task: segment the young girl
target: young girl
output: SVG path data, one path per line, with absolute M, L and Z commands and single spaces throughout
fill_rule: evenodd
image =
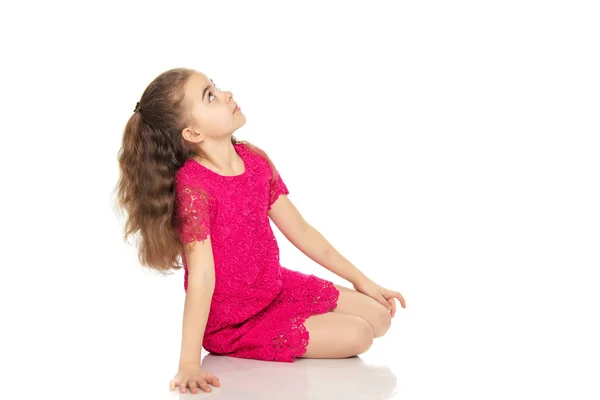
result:
M 179 369 L 169 388 L 197 393 L 198 387 L 210 393 L 209 384 L 220 386 L 218 378 L 201 368 L 201 347 L 216 354 L 270 361 L 293 362 L 297 357 L 314 358 L 343 358 L 363 353 L 371 346 L 373 339 L 386 333 L 396 310 L 395 297 L 405 309 L 405 302 L 400 293 L 379 286 L 340 255 L 317 230 L 304 220 L 287 196 L 289 191 L 271 160 L 262 149 L 245 141 L 239 141 L 232 135 L 246 120 L 230 92 L 221 90 L 204 74 L 191 69 L 177 68 L 165 72 L 156 77 L 145 90 L 125 128 L 119 156 L 120 176 L 117 186 L 119 207 L 127 211 L 125 238 L 140 231 L 139 258 L 141 264 L 164 273 L 171 270 L 184 269 L 184 289 L 186 293 Z M 311 259 L 352 283 L 355 290 L 281 266 L 278 246 L 269 221 L 273 221 L 286 238 Z

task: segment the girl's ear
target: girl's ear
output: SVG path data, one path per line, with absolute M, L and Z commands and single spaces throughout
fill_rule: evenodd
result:
M 191 128 L 187 127 L 182 130 L 182 136 L 183 136 L 185 140 L 195 143 L 201 143 L 204 139 L 204 135 L 200 132 L 194 132 Z

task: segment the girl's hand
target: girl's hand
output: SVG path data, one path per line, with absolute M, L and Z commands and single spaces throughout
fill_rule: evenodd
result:
M 210 383 L 216 387 L 220 387 L 219 378 L 202 369 L 198 363 L 191 363 L 180 364 L 178 372 L 170 383 L 170 390 L 174 391 L 175 387 L 179 387 L 181 393 L 186 393 L 186 387 L 189 386 L 190 392 L 195 394 L 198 393 L 198 386 L 208 393 L 212 391 L 208 383 Z
M 386 307 L 390 312 L 392 317 L 394 317 L 396 312 L 396 306 L 394 298 L 397 298 L 400 302 L 403 308 L 406 308 L 406 302 L 399 292 L 389 290 L 377 284 L 368 278 L 363 279 L 358 281 L 353 285 L 356 290 L 374 299 Z

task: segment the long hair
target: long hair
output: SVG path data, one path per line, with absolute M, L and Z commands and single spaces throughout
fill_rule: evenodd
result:
M 116 191 L 116 208 L 121 214 L 126 213 L 123 238 L 127 243 L 128 237 L 139 233 L 137 244 L 138 259 L 141 265 L 164 274 L 183 268 L 180 257 L 183 253 L 183 245 L 175 228 L 175 174 L 187 160 L 197 154 L 186 145 L 181 133 L 190 121 L 183 102 L 185 83 L 196 70 L 185 68 L 175 68 L 163 72 L 152 81 L 144 91 L 139 102 L 141 111 L 134 112 L 125 125 L 122 140 L 122 144 L 117 156 L 120 172 L 118 181 L 113 192 Z M 276 170 L 271 160 L 262 149 L 246 141 L 238 140 L 232 135 L 231 140 L 232 144 L 243 143 L 254 153 L 260 155 L 268 161 L 272 171 L 272 183 L 276 179 Z

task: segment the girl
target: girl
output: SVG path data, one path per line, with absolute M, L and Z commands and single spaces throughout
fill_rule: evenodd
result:
M 342 358 L 361 354 L 371 346 L 373 339 L 386 333 L 396 310 L 395 297 L 405 309 L 405 302 L 400 293 L 379 286 L 340 255 L 319 232 L 303 219 L 288 197 L 289 191 L 271 160 L 262 149 L 246 141 L 238 141 L 232 133 L 245 124 L 246 119 L 229 92 L 220 90 L 204 74 L 191 69 L 177 68 L 161 73 L 147 87 L 125 127 L 119 156 L 120 176 L 117 186 L 118 206 L 128 213 L 124 239 L 138 231 L 141 235 L 138 250 L 140 263 L 163 273 L 184 268 L 185 300 L 179 370 L 170 384 L 170 390 L 198 392 L 198 387 L 210 393 L 209 383 L 220 387 L 218 378 L 201 368 L 201 347 L 215 354 L 292 363 L 297 357 L 314 358 Z M 287 239 L 311 259 L 352 283 L 355 290 L 281 266 L 278 246 L 268 219 L 274 222 Z

